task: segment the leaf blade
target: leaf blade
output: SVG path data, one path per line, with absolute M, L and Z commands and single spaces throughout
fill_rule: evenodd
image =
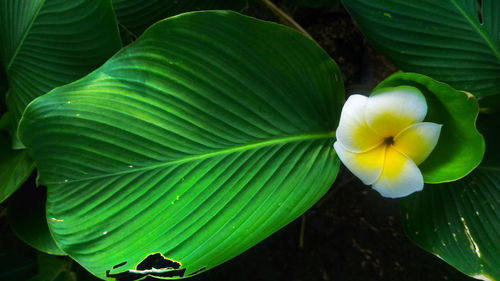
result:
M 8 108 L 14 115 L 17 122 L 20 118 L 23 110 L 30 101 L 57 86 L 63 85 L 83 76 L 101 64 L 121 47 L 117 26 L 111 5 L 108 1 L 74 1 L 70 2 L 54 0 L 30 1 L 10 1 L 2 1 L 0 6 L 2 33 L 0 40 L 2 59 L 12 92 L 7 101 Z
M 430 76 L 437 80 L 448 83 L 457 89 L 468 91 L 479 97 L 498 95 L 500 86 L 499 82 L 500 64 L 500 38 L 496 23 L 500 20 L 500 7 L 498 1 L 490 0 L 483 1 L 484 24 L 479 22 L 476 1 L 469 0 L 435 1 L 420 1 L 418 4 L 400 0 L 380 1 L 355 0 L 342 2 L 370 42 L 400 68 L 406 71 L 417 72 Z
M 135 42 L 118 53 L 97 71 L 76 82 L 56 89 L 32 103 L 26 110 L 19 128 L 21 137 L 36 159 L 43 182 L 48 184 L 48 209 L 49 226 L 59 247 L 101 279 L 109 269 L 112 274 L 133 268 L 149 254 L 158 252 L 183 264 L 187 275 L 219 264 L 250 247 L 299 215 L 321 197 L 332 184 L 340 164 L 332 146 L 342 102 L 343 87 L 338 67 L 314 42 L 289 28 L 224 11 L 185 14 L 162 21 L 150 28 Z M 116 270 L 111 267 L 125 261 L 126 265 Z

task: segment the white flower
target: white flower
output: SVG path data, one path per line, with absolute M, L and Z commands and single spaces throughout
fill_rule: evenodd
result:
M 418 167 L 429 155 L 437 144 L 442 125 L 429 122 L 422 122 L 427 113 L 427 106 L 425 98 L 421 92 L 416 88 L 408 86 L 399 86 L 399 87 L 383 89 L 371 96 L 353 95 L 346 101 L 342 111 L 339 126 L 336 132 L 337 140 L 333 145 L 343 164 L 365 184 L 370 185 L 383 196 L 393 198 L 402 197 L 423 189 L 423 176 Z

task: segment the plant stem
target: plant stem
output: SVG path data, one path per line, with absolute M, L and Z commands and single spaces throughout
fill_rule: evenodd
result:
M 314 40 L 310 34 L 303 28 L 291 17 L 278 7 L 270 0 L 261 0 L 262 3 L 273 13 L 279 18 L 281 22 L 287 25 L 296 29 L 308 37 Z

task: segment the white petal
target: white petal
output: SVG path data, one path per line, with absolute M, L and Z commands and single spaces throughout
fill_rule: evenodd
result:
M 423 122 L 421 123 L 417 123 L 410 126 L 403 130 L 399 135 L 395 137 L 393 147 L 400 152 L 411 158 L 416 165 L 421 164 L 429 155 L 433 150 L 437 144 L 442 126 L 438 124 L 429 122 Z
M 356 176 L 361 179 L 364 184 L 369 185 L 375 182 L 379 176 L 381 174 L 384 160 L 385 149 L 385 145 L 380 145 L 373 149 L 366 152 L 358 153 L 354 153 L 344 148 L 342 144 L 338 140 L 334 144 L 335 151 L 344 165 Z
M 421 122 L 427 114 L 427 106 L 425 98 L 421 92 L 416 88 L 409 86 L 398 86 L 400 87 L 381 89 L 368 98 L 364 112 L 365 121 L 372 130 L 385 137 L 394 137 L 401 131 L 408 126 L 414 123 Z
M 344 147 L 353 152 L 361 152 L 366 151 L 374 147 L 383 142 L 383 138 L 378 135 L 368 127 L 364 119 L 364 111 L 365 105 L 368 99 L 367 97 L 360 95 L 351 95 L 346 102 L 343 107 L 339 124 L 336 133 L 337 140 L 341 142 Z
M 393 148 L 389 146 L 386 151 L 386 154 L 383 171 L 378 179 L 373 185 L 373 189 L 377 190 L 382 196 L 392 198 L 397 198 L 406 196 L 414 192 L 422 190 L 424 185 L 423 177 L 420 171 L 413 161 Z

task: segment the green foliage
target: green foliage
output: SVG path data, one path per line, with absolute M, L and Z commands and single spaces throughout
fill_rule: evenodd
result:
M 0 280 L 28 280 L 35 275 L 37 270 L 36 255 L 31 249 L 19 240 L 16 237 L 12 232 L 6 231 L 0 231 L 0 264 L 2 265 L 0 273 Z M 4 219 L 0 219 L 0 227 L 3 229 L 9 229 Z
M 119 22 L 128 34 L 128 35 L 137 36 L 141 35 L 143 31 L 156 22 L 165 18 L 186 12 L 200 10 L 210 10 L 215 9 L 239 11 L 245 7 L 247 0 L 165 0 L 112 0 L 115 12 Z
M 436 185 L 427 185 L 422 192 L 410 196 L 400 201 L 401 209 L 405 222 L 406 231 L 411 240 L 424 249 L 440 257 L 466 274 L 477 278 L 484 277 L 494 280 L 500 280 L 500 248 L 498 243 L 500 239 L 500 172 L 500 150 L 498 145 L 500 141 L 500 135 L 496 129 L 500 120 L 500 115 L 491 116 L 485 115 L 479 119 L 482 131 L 487 142 L 485 160 L 477 169 L 463 180 L 455 182 Z
M 54 90 L 29 104 L 18 129 L 21 139 L 35 159 L 42 183 L 48 186 L 47 212 L 49 228 L 61 249 L 100 278 L 115 265 L 127 261 L 126 265 L 113 273 L 131 269 L 150 253 L 162 253 L 168 258 L 181 262 L 187 276 L 200 269 L 213 267 L 242 252 L 297 217 L 318 200 L 332 184 L 337 173 L 339 162 L 332 146 L 343 97 L 343 85 L 337 65 L 312 41 L 292 29 L 229 12 L 202 12 L 186 14 L 161 21 L 150 28 L 135 42 L 122 50 L 96 71 L 82 79 Z
M 12 112 L 17 122 L 20 118 L 26 105 L 35 98 L 46 93 L 55 87 L 71 82 L 87 74 L 101 64 L 121 47 L 115 16 L 110 2 L 98 0 L 80 0 L 66 1 L 62 0 L 30 1 L 5 0 L 0 2 L 0 57 L 11 88 L 7 100 L 8 110 Z
M 0 131 L 0 156 L 1 154 L 0 163 L 0 204 L 19 188 L 32 172 L 34 168 L 33 162 L 29 157 L 26 151 L 22 150 L 15 150 L 11 149 L 11 139 L 6 131 Z
M 456 89 L 468 91 L 488 101 L 481 105 L 487 107 L 491 106 L 491 101 L 500 99 L 500 30 L 498 26 L 500 19 L 500 1 L 494 0 L 481 0 L 482 6 L 478 6 L 476 0 L 449 0 L 445 1 L 425 0 L 416 1 L 398 0 L 343 0 L 343 4 L 360 28 L 366 37 L 377 49 L 388 57 L 397 66 L 406 71 L 422 73 L 442 82 L 448 83 Z
M 66 255 L 55 243 L 49 231 L 46 218 L 45 211 L 46 191 L 44 187 L 36 187 L 31 185 L 29 181 L 10 198 L 9 198 L 7 206 L 8 221 L 14 233 L 27 244 L 42 252 L 55 255 Z
M 341 109 L 344 90 L 340 72 L 334 61 L 313 41 L 291 29 L 227 11 L 195 12 L 174 16 L 185 11 L 213 9 L 243 10 L 247 1 L 97 0 L 4 0 L 0 2 L 0 130 L 0 144 L 0 203 L 14 193 L 7 202 L 9 223 L 15 235 L 41 252 L 70 256 L 66 258 L 27 250 L 9 233 L 0 233 L 0 261 L 7 270 L 0 272 L 0 280 L 96 280 L 78 264 L 101 278 L 133 269 L 149 255 L 159 253 L 182 264 L 181 269 L 185 277 L 213 267 L 248 249 L 306 211 L 330 188 L 338 172 L 339 160 L 332 146 Z M 426 186 L 423 191 L 400 201 L 409 239 L 472 277 L 500 279 L 500 226 L 500 135 L 496 131 L 499 114 L 479 117 L 488 146 L 485 159 L 476 171 L 484 152 L 484 139 L 474 127 L 479 108 L 476 98 L 492 112 L 500 107 L 500 2 L 495 0 L 404 1 L 400 0 L 343 0 L 345 6 L 371 43 L 402 69 L 422 73 L 396 73 L 379 84 L 376 89 L 406 85 L 417 87 L 425 94 L 430 109 L 426 120 L 444 125 L 435 151 L 420 167 L 426 182 L 439 184 Z M 282 3 L 314 7 L 335 6 L 340 0 L 290 0 Z M 16 191 L 34 170 L 33 156 L 43 187 L 36 187 L 32 180 Z
M 480 163 L 484 153 L 484 139 L 477 130 L 475 124 L 479 108 L 476 100 L 467 93 L 456 90 L 445 84 L 423 75 L 414 73 L 396 73 L 378 84 L 376 89 L 387 87 L 394 87 L 402 85 L 408 85 L 416 87 L 425 95 L 428 106 L 428 113 L 424 121 L 432 122 L 443 125 L 437 146 L 428 158 L 419 167 L 426 183 L 436 183 L 452 181 L 462 178 L 474 169 Z

